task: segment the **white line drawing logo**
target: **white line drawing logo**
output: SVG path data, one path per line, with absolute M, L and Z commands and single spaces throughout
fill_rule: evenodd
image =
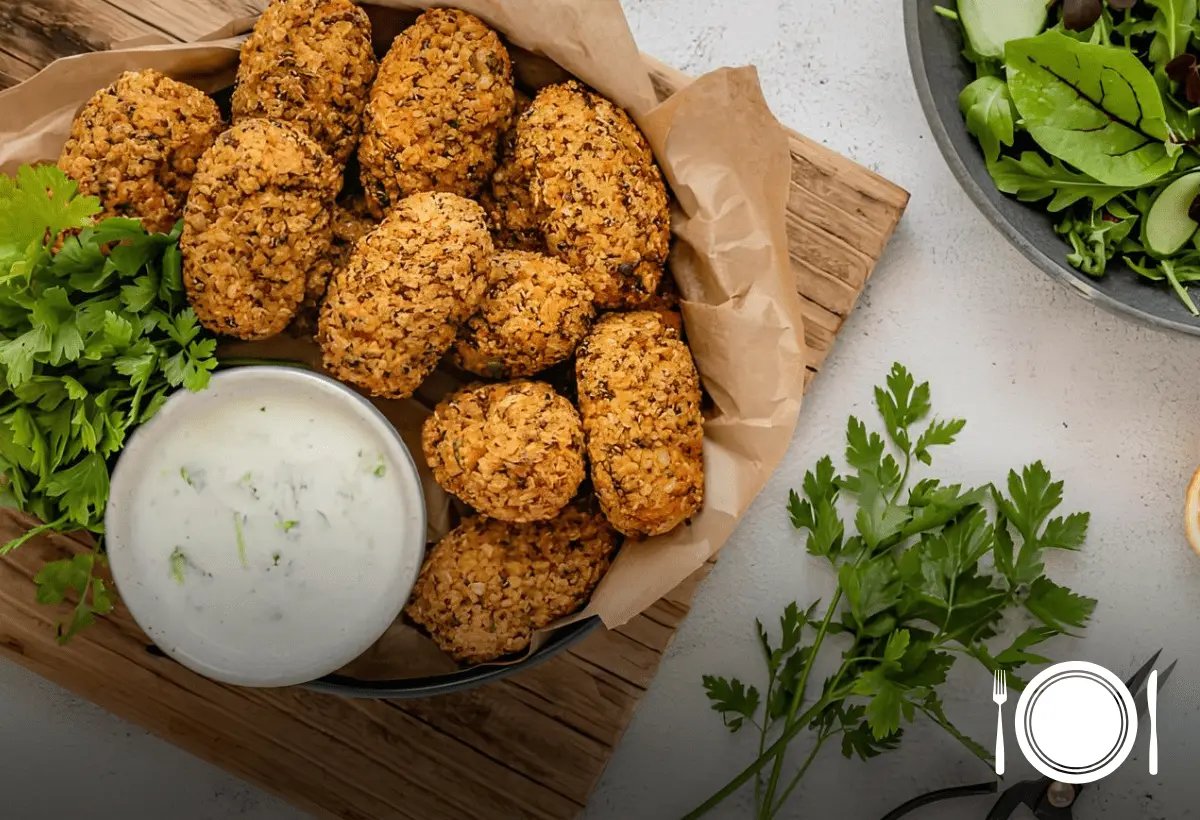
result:
M 1126 760 L 1136 741 L 1138 717 L 1134 696 L 1120 679 L 1107 669 L 1093 663 L 1074 661 L 1054 665 L 1038 674 L 1021 695 L 1016 708 L 1015 727 L 1018 744 L 1027 761 L 1042 774 L 1059 782 L 1071 784 L 1091 784 L 1116 771 Z M 1155 714 L 1150 711 L 1152 726 Z
M 1003 720 L 1003 706 L 1008 700 L 1006 671 L 1000 670 L 996 672 L 993 693 L 993 700 L 997 707 L 997 727 L 995 747 L 995 773 L 1002 777 L 1005 772 L 1005 756 Z
M 1149 676 L 1147 692 L 1148 704 L 1148 713 L 1151 725 L 1149 764 L 1149 773 L 1153 776 L 1158 775 L 1158 746 L 1157 723 L 1157 704 L 1158 674 L 1157 670 L 1152 670 Z

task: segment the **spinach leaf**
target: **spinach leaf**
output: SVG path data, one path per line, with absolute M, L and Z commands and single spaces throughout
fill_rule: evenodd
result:
M 1151 73 L 1131 51 L 1079 42 L 1053 30 L 1035 37 L 1009 42 L 1005 53 L 1010 93 L 1028 132 L 1043 149 L 1106 185 L 1133 187 L 1145 186 L 1172 170 L 1182 147 L 1168 145 L 1169 134 L 1162 97 Z
M 959 98 L 959 105 L 964 115 L 968 131 L 978 139 L 989 162 L 995 162 L 1000 156 L 1001 146 L 1012 146 L 1014 137 L 1014 115 L 1011 96 L 1006 83 L 1002 78 L 983 76 L 963 89 Z
M 1010 157 L 1002 157 L 995 161 L 989 161 L 987 167 L 998 189 L 1007 194 L 1014 195 L 1022 202 L 1033 202 L 1052 197 L 1046 209 L 1051 212 L 1059 212 L 1085 198 L 1090 200 L 1094 208 L 1101 208 L 1127 189 L 1122 186 L 1105 185 L 1086 175 L 1070 170 L 1055 158 L 1049 163 L 1040 153 L 1029 151 L 1021 154 L 1020 160 Z

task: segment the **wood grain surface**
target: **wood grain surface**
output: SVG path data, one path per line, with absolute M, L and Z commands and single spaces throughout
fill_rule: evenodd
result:
M 345 820 L 458 820 L 462 818 L 566 820 L 580 813 L 651 680 L 711 563 L 648 611 L 618 630 L 596 633 L 581 644 L 537 668 L 478 690 L 421 701 L 351 701 L 298 689 L 264 691 L 232 688 L 211 682 L 148 650 L 149 642 L 123 608 L 63 648 L 54 643 L 52 626 L 59 613 L 34 603 L 32 576 L 44 562 L 78 546 L 62 538 L 8 555 L 0 564 L 0 654 L 317 816 Z M 816 374 L 854 306 L 907 204 L 906 191 L 799 134 L 791 133 L 792 164 L 788 227 L 792 265 L 805 309 L 809 380 Z M 186 41 L 211 31 L 227 20 L 260 11 L 264 0 L 5 0 L 0 3 L 0 88 L 22 81 L 53 59 L 148 35 Z M 665 95 L 689 81 L 683 74 L 647 59 L 659 93 Z

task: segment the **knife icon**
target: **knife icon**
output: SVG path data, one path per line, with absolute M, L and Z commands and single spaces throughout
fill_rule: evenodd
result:
M 1150 720 L 1150 740 L 1149 763 L 1149 773 L 1153 776 L 1158 775 L 1158 745 L 1156 711 L 1157 713 L 1157 706 L 1158 670 L 1151 670 L 1147 686 L 1148 712 Z

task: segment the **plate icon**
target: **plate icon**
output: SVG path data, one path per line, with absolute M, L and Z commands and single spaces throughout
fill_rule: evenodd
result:
M 1018 745 L 1029 763 L 1042 774 L 1063 783 L 1084 784 L 1096 782 L 1117 770 L 1128 757 L 1136 740 L 1138 720 L 1134 698 L 1122 681 L 1105 667 L 1086 662 L 1066 662 L 1052 666 L 1037 675 L 1021 695 L 1017 705 L 1015 723 Z

